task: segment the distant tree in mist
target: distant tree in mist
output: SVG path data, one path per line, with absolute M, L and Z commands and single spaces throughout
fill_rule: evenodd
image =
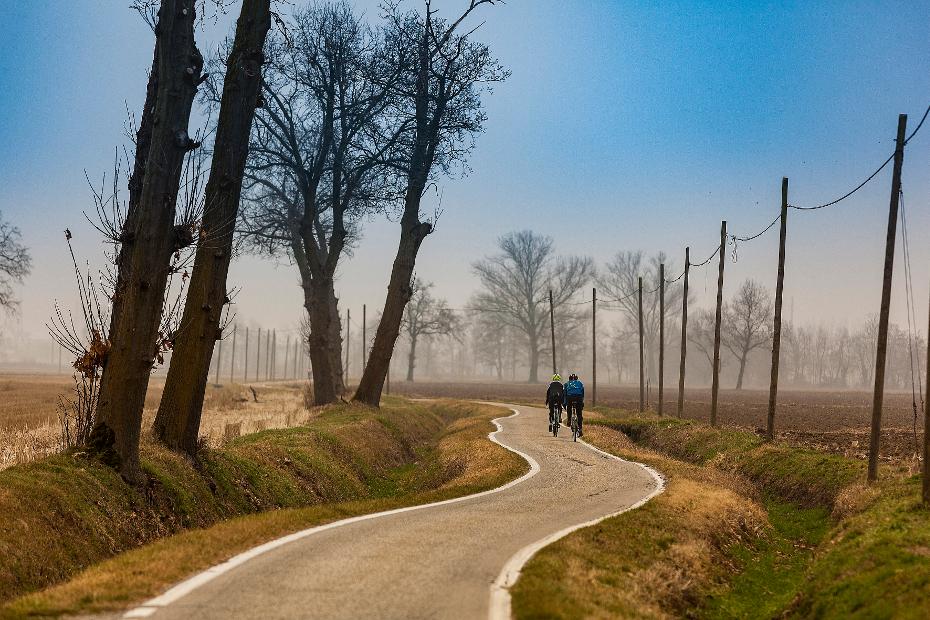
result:
M 417 350 L 417 345 L 421 338 L 450 335 L 456 332 L 459 322 L 455 314 L 448 308 L 446 300 L 434 297 L 431 293 L 432 283 L 424 283 L 417 278 L 413 282 L 414 294 L 405 309 L 403 327 L 409 343 L 407 376 L 406 380 L 410 382 L 414 381 L 414 371 L 416 366 Z
M 762 285 L 752 279 L 748 279 L 741 284 L 736 296 L 725 305 L 721 329 L 721 343 L 731 352 L 738 362 L 738 373 L 736 383 L 736 390 L 742 389 L 744 375 L 749 354 L 755 349 L 770 343 L 773 317 L 773 306 L 770 294 Z
M 14 297 L 13 285 L 22 283 L 31 270 L 32 261 L 29 251 L 21 242 L 21 231 L 10 222 L 4 219 L 0 211 L 0 307 L 7 311 L 15 311 L 18 307 L 18 300 Z
M 650 292 L 659 287 L 659 266 L 664 263 L 667 280 L 676 277 L 677 273 L 674 263 L 669 261 L 665 253 L 661 252 L 647 259 L 642 251 L 620 251 L 601 270 L 598 277 L 599 297 L 619 299 L 618 304 L 632 332 L 638 332 L 638 278 L 643 277 L 643 326 L 647 376 L 655 381 L 657 366 L 656 358 L 658 347 L 660 313 L 659 292 Z M 680 281 L 667 284 L 665 289 L 666 339 L 672 335 L 669 329 L 670 320 L 680 315 L 683 290 Z
M 481 283 L 483 290 L 476 294 L 471 303 L 474 312 L 485 315 L 488 321 L 496 320 L 517 330 L 525 336 L 529 366 L 529 382 L 538 382 L 538 370 L 541 353 L 549 347 L 549 289 L 553 291 L 553 306 L 557 314 L 557 327 L 573 309 L 566 307 L 566 302 L 587 284 L 594 275 L 593 261 L 586 257 L 556 257 L 553 239 L 528 231 L 510 233 L 498 239 L 499 253 L 475 262 L 473 268 Z

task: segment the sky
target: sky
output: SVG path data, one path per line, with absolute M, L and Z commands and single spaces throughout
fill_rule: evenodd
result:
M 911 130 L 930 104 L 930 26 L 926 2 L 632 2 L 612 0 L 509 0 L 503 5 L 481 7 L 471 24 L 513 75 L 485 98 L 488 120 L 469 163 L 471 174 L 441 181 L 442 213 L 436 232 L 423 243 L 416 272 L 454 307 L 462 307 L 478 286 L 470 264 L 493 251 L 498 236 L 526 228 L 554 237 L 559 253 L 589 255 L 600 265 L 622 250 L 666 251 L 673 275 L 680 270 L 686 245 L 699 260 L 716 248 L 722 218 L 738 236 L 759 232 L 779 212 L 781 177 L 790 177 L 789 202 L 803 206 L 830 201 L 858 184 L 892 153 L 898 113 L 908 113 Z M 0 0 L 0 212 L 20 228 L 34 258 L 34 271 L 17 291 L 23 303 L 17 321 L 30 336 L 43 339 L 55 300 L 70 306 L 77 294 L 62 230 L 69 227 L 81 259 L 101 265 L 104 246 L 82 213 L 93 208 L 85 174 L 97 184 L 112 171 L 115 150 L 126 145 L 126 110 L 137 112 L 143 100 L 154 35 L 123 0 Z M 785 300 L 796 321 L 854 328 L 878 310 L 890 187 L 890 166 L 853 197 L 828 210 L 789 213 Z M 239 320 L 264 327 L 293 328 L 301 315 L 301 295 L 294 266 L 243 256 L 233 264 L 228 282 L 241 289 L 234 309 Z M 919 325 L 926 326 L 930 252 L 930 126 L 924 128 L 906 149 L 903 179 Z M 399 231 L 396 223 L 377 219 L 366 224 L 363 240 L 338 273 L 341 305 L 360 317 L 362 303 L 374 314 L 382 304 Z M 777 227 L 728 256 L 726 294 L 750 276 L 774 289 L 777 253 Z M 239 4 L 233 1 L 229 14 L 207 22 L 198 32 L 198 45 L 207 52 L 229 35 Z M 695 269 L 691 281 L 699 306 L 713 304 L 715 272 Z M 905 322 L 903 265 L 899 248 L 892 312 L 893 321 Z M 359 0 L 354 4 L 372 20 L 378 19 L 377 0 Z M 443 15 L 451 15 L 466 0 L 436 2 Z M 430 212 L 438 200 L 431 195 L 425 207 Z

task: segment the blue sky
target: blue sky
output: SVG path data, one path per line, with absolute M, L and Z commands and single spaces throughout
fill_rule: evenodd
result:
M 444 213 L 437 231 L 422 247 L 419 273 L 456 306 L 462 305 L 476 286 L 468 264 L 492 250 L 499 234 L 526 227 L 554 236 L 561 252 L 590 254 L 601 264 L 619 249 L 666 250 L 680 267 L 685 244 L 702 256 L 714 249 L 720 219 L 728 219 L 733 233 L 759 231 L 778 211 L 781 176 L 791 177 L 791 202 L 808 205 L 831 199 L 856 184 L 891 153 L 898 112 L 910 113 L 912 128 L 930 102 L 930 27 L 926 2 L 623 2 L 611 0 L 509 0 L 504 6 L 483 8 L 475 22 L 485 21 L 476 36 L 488 42 L 513 76 L 487 99 L 488 122 L 471 162 L 472 175 L 442 183 Z M 152 52 L 152 34 L 123 0 L 0 2 L 0 211 L 19 226 L 35 254 L 35 270 L 23 293 L 23 327 L 39 336 L 54 299 L 70 300 L 73 287 L 61 230 L 70 226 L 82 255 L 99 262 L 102 246 L 80 212 L 92 206 L 83 171 L 96 181 L 112 167 L 114 149 L 123 144 L 126 109 L 139 109 Z M 824 212 L 791 214 L 786 295 L 795 300 L 797 319 L 852 326 L 877 309 L 890 177 L 888 170 L 848 202 Z M 290 327 L 300 316 L 300 297 L 293 268 L 247 257 L 234 265 L 231 284 L 241 287 L 238 316 L 267 326 Z M 354 257 L 342 269 L 340 287 L 345 306 L 377 308 L 382 301 L 397 233 L 395 224 L 374 221 Z M 906 154 L 904 178 L 918 297 L 924 318 L 930 256 L 926 236 L 930 226 L 930 130 L 926 128 Z M 739 248 L 738 263 L 728 263 L 728 289 L 747 276 L 773 284 L 776 232 Z M 198 41 L 206 52 L 230 31 L 231 14 L 202 29 Z M 694 275 L 700 304 L 710 302 L 701 274 Z M 356 4 L 375 19 L 377 2 L 368 0 Z M 897 292 L 893 308 L 903 322 L 903 292 Z M 438 5 L 448 14 L 465 0 L 445 0 Z

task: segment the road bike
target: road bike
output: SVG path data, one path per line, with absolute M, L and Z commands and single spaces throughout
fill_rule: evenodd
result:
M 561 403 L 557 403 L 550 407 L 549 422 L 549 429 L 552 433 L 554 437 L 557 437 L 561 421 Z
M 576 414 L 576 406 L 571 403 L 567 404 L 567 410 L 568 422 L 570 427 L 572 431 L 572 437 L 573 441 L 577 441 L 580 430 L 577 421 L 578 416 Z

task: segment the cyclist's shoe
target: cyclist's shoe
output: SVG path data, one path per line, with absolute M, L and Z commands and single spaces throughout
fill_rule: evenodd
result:
M 550 422 L 548 432 L 552 432 L 553 426 Z

